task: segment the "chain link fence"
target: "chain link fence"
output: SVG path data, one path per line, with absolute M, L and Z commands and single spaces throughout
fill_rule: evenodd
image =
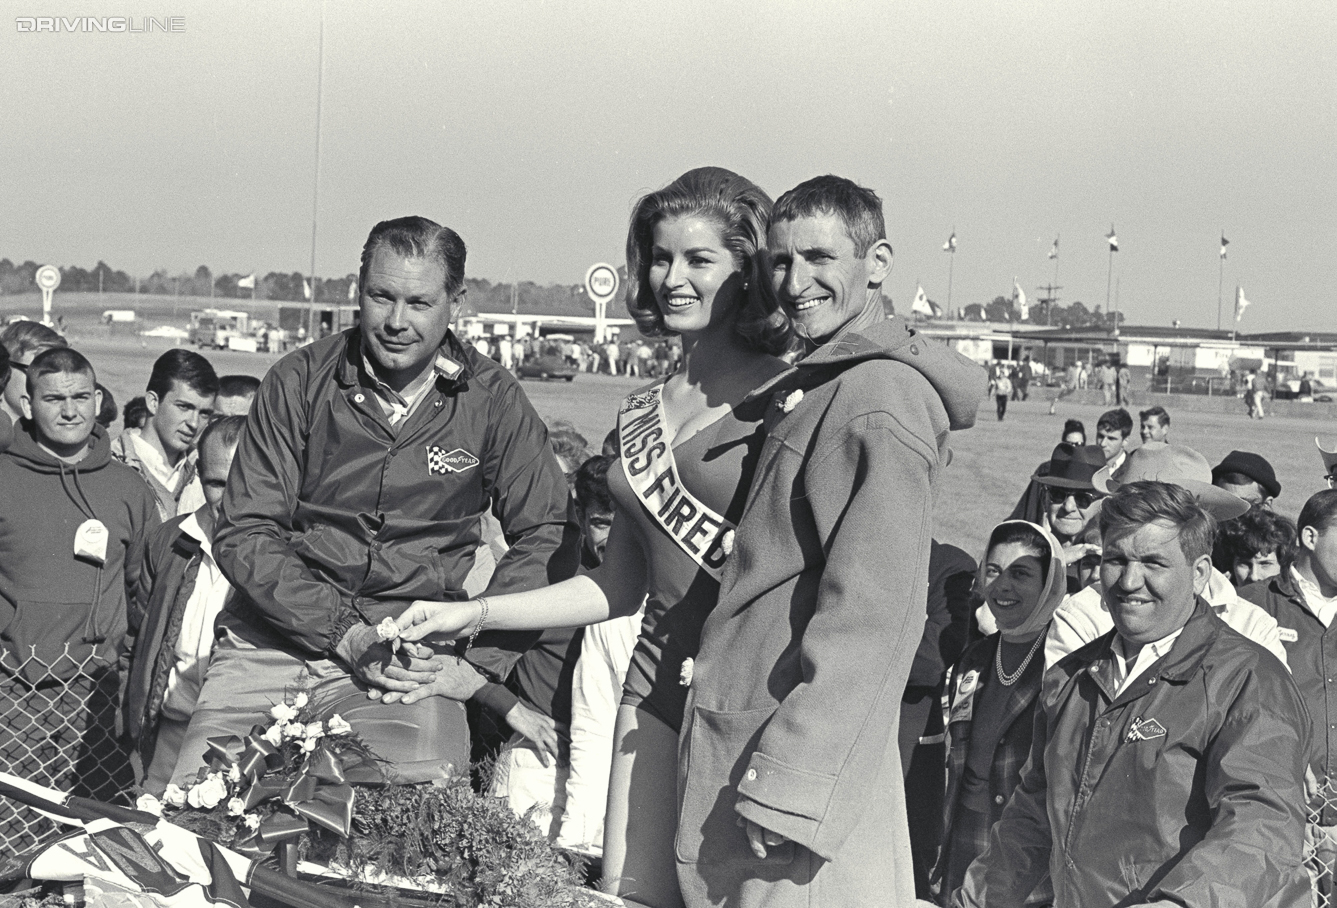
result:
M 1324 825 L 1325 820 L 1330 822 L 1337 818 L 1337 786 L 1332 779 L 1328 779 L 1319 787 L 1315 796 L 1310 799 L 1305 841 L 1306 851 L 1306 865 L 1314 885 L 1315 898 L 1312 904 L 1318 908 L 1337 908 L 1337 897 L 1334 893 L 1334 872 L 1337 868 L 1337 825 Z
M 48 662 L 32 651 L 21 663 L 11 651 L 0 654 L 0 769 L 42 785 L 72 794 L 107 801 L 115 800 L 134 783 L 129 743 L 118 729 L 120 677 L 116 666 L 91 653 L 72 654 L 67 644 L 61 654 Z M 0 853 L 13 853 L 55 833 L 54 823 L 5 799 L 0 799 Z

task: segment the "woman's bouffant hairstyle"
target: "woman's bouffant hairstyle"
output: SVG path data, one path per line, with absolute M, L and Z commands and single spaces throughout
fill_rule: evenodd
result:
M 649 281 L 654 227 L 665 218 L 702 216 L 718 223 L 724 243 L 741 272 L 745 288 L 734 328 L 753 348 L 776 356 L 788 350 L 794 338 L 794 326 L 774 295 L 765 258 L 765 240 L 773 201 L 751 181 L 720 167 L 704 167 L 688 171 L 666 187 L 641 198 L 633 210 L 627 242 L 627 308 L 643 336 L 660 337 L 672 334 L 666 327 Z

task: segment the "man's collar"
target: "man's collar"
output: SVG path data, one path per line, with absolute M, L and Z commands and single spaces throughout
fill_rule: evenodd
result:
M 362 378 L 371 386 L 383 384 L 371 369 L 367 361 L 370 355 L 365 352 L 365 343 L 360 328 L 348 329 L 345 345 L 345 354 L 341 359 L 337 375 L 339 383 L 350 388 Z M 452 331 L 448 330 L 434 358 L 433 369 L 437 375 L 451 382 L 466 382 L 472 375 L 465 352 Z

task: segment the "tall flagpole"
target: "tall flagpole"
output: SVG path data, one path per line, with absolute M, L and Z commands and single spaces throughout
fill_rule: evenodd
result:
M 1113 311 L 1110 307 L 1111 300 L 1112 278 L 1112 267 L 1113 253 L 1115 249 L 1116 236 L 1113 224 L 1112 224 L 1110 233 L 1107 237 L 1108 253 L 1107 286 L 1107 295 L 1105 311 L 1108 316 Z M 1113 327 L 1116 334 L 1118 333 L 1118 322 L 1117 313 L 1114 313 L 1113 322 Z
M 1053 249 L 1054 253 L 1053 257 L 1054 261 L 1054 276 L 1053 285 L 1056 289 L 1058 285 L 1059 253 L 1060 255 L 1059 244 L 1062 235 L 1056 235 Z M 1051 319 L 1050 314 L 1055 301 L 1051 300 L 1046 307 L 1046 326 L 1051 325 Z M 1049 294 L 1052 298 L 1053 293 Z
M 1218 300 L 1218 305 L 1216 330 L 1221 331 L 1221 326 L 1222 298 L 1223 286 L 1224 256 L 1219 256 Z
M 318 53 L 318 73 L 317 86 L 315 159 L 313 190 L 312 237 L 311 243 L 310 276 L 310 293 L 308 319 L 308 339 L 313 341 L 317 339 L 318 320 L 316 299 L 317 293 L 315 269 L 320 168 L 321 132 L 321 108 L 323 88 L 323 51 L 324 19 L 325 6 L 322 0 L 320 7 L 320 23 Z
M 949 252 L 949 283 L 947 299 L 947 310 L 950 314 L 953 311 L 951 303 L 952 297 L 952 288 L 954 264 L 954 257 L 956 246 L 955 230 L 953 225 L 951 234 L 948 241 L 944 246 L 944 250 Z

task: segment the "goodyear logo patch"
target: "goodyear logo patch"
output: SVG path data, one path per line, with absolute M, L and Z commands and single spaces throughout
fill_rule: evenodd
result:
M 444 475 L 448 473 L 461 473 L 479 465 L 479 459 L 470 453 L 461 448 L 457 448 L 448 452 L 439 446 L 429 445 L 427 449 L 429 475 Z

